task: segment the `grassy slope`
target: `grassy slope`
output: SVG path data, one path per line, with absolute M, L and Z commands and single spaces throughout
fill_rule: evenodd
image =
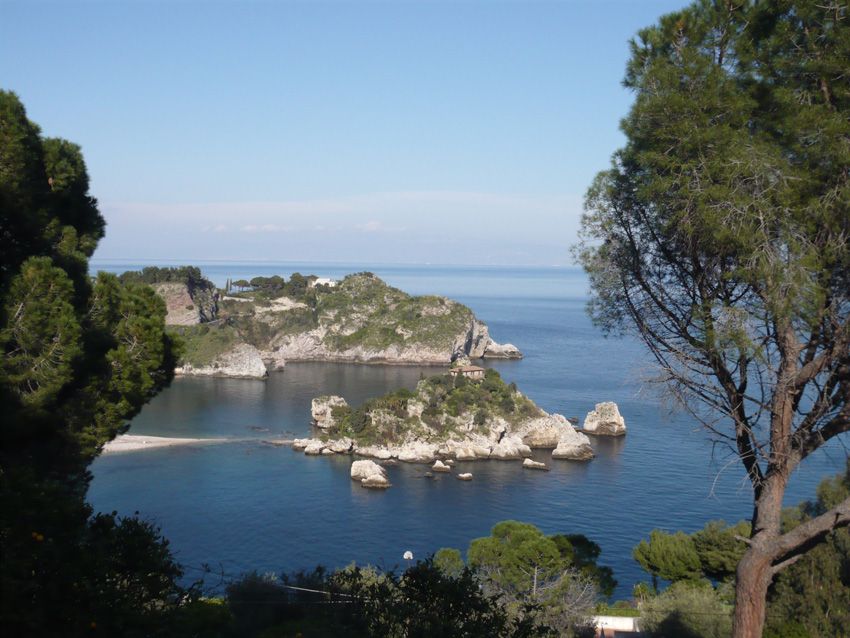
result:
M 169 332 L 178 335 L 182 344 L 181 365 L 190 364 L 194 367 L 203 367 L 211 365 L 220 355 L 228 351 L 241 340 L 233 327 L 225 325 L 214 325 L 200 324 L 192 326 L 177 326 L 169 327 Z

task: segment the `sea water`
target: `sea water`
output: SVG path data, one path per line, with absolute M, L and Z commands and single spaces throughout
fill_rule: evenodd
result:
M 387 469 L 393 486 L 387 491 L 366 490 L 350 480 L 348 456 L 312 457 L 263 442 L 273 438 L 310 436 L 310 399 L 321 394 L 340 394 L 353 404 L 403 386 L 413 388 L 421 376 L 440 372 L 442 368 L 293 362 L 264 381 L 180 377 L 141 411 L 131 424 L 131 434 L 233 439 L 222 444 L 163 448 L 100 456 L 95 462 L 89 498 L 96 510 L 139 515 L 159 525 L 191 581 L 208 567 L 226 580 L 248 571 L 281 573 L 323 565 L 334 569 L 353 562 L 391 569 L 402 564 L 405 550 L 422 559 L 444 546 L 465 550 L 472 539 L 488 534 L 494 524 L 507 518 L 533 523 L 547 533 L 583 533 L 602 546 L 601 563 L 612 567 L 619 582 L 616 598 L 627 598 L 636 582 L 649 579 L 632 558 L 632 548 L 653 529 L 694 531 L 715 518 L 733 522 L 750 516 L 752 492 L 736 458 L 726 443 L 716 442 L 687 413 L 677 412 L 651 382 L 653 368 L 643 348 L 633 339 L 605 339 L 585 315 L 588 281 L 578 269 L 217 262 L 198 264 L 214 282 L 297 272 L 339 278 L 350 272 L 369 270 L 411 294 L 443 294 L 469 305 L 488 326 L 494 340 L 516 344 L 526 356 L 522 361 L 487 361 L 545 410 L 582 418 L 599 401 L 615 401 L 626 419 L 628 435 L 615 439 L 591 437 L 596 457 L 590 462 L 553 461 L 545 450 L 535 451 L 534 459 L 548 463 L 550 472 L 527 471 L 517 461 L 458 462 L 456 472 L 472 472 L 474 479 L 466 483 L 446 474 L 425 479 L 426 465 L 400 464 Z M 785 504 L 813 498 L 818 481 L 843 469 L 847 452 L 838 440 L 807 459 L 792 478 Z M 150 264 L 96 262 L 92 268 L 118 272 Z M 219 577 L 207 574 L 205 584 L 215 586 Z

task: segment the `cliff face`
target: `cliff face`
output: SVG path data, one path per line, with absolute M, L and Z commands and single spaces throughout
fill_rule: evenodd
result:
M 154 290 L 165 301 L 167 309 L 166 325 L 183 326 L 209 322 L 217 319 L 218 309 L 218 293 L 214 285 L 207 280 L 184 282 L 160 282 L 151 284 Z
M 545 413 L 512 385 L 506 385 L 495 371 L 489 369 L 483 381 L 472 381 L 462 377 L 438 376 L 421 381 L 414 392 L 403 390 L 367 402 L 354 410 L 340 396 L 320 397 L 313 401 L 312 412 L 313 422 L 320 432 L 320 438 L 296 441 L 295 448 L 313 454 L 352 453 L 375 458 L 415 462 L 431 462 L 439 458 L 453 458 L 459 460 L 492 459 L 520 459 L 530 456 L 532 448 L 553 449 L 553 459 L 587 460 L 594 456 L 588 438 L 575 430 L 562 415 Z

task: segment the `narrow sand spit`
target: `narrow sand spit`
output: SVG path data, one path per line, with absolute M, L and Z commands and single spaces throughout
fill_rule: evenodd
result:
M 118 437 L 104 446 L 103 453 L 127 452 L 164 447 L 169 447 L 182 445 L 205 444 L 220 443 L 232 441 L 235 439 L 217 438 L 179 438 L 148 436 L 125 434 Z

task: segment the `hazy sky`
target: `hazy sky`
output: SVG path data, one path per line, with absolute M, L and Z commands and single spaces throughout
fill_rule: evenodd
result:
M 95 257 L 106 259 L 237 259 L 484 264 L 566 264 L 576 235 L 584 191 L 624 140 L 617 127 L 633 98 L 621 85 L 630 37 L 685 2 L 669 0 L 414 2 L 72 2 L 0 2 L 0 85 L 17 93 L 46 136 L 61 136 L 81 144 L 108 229 Z

